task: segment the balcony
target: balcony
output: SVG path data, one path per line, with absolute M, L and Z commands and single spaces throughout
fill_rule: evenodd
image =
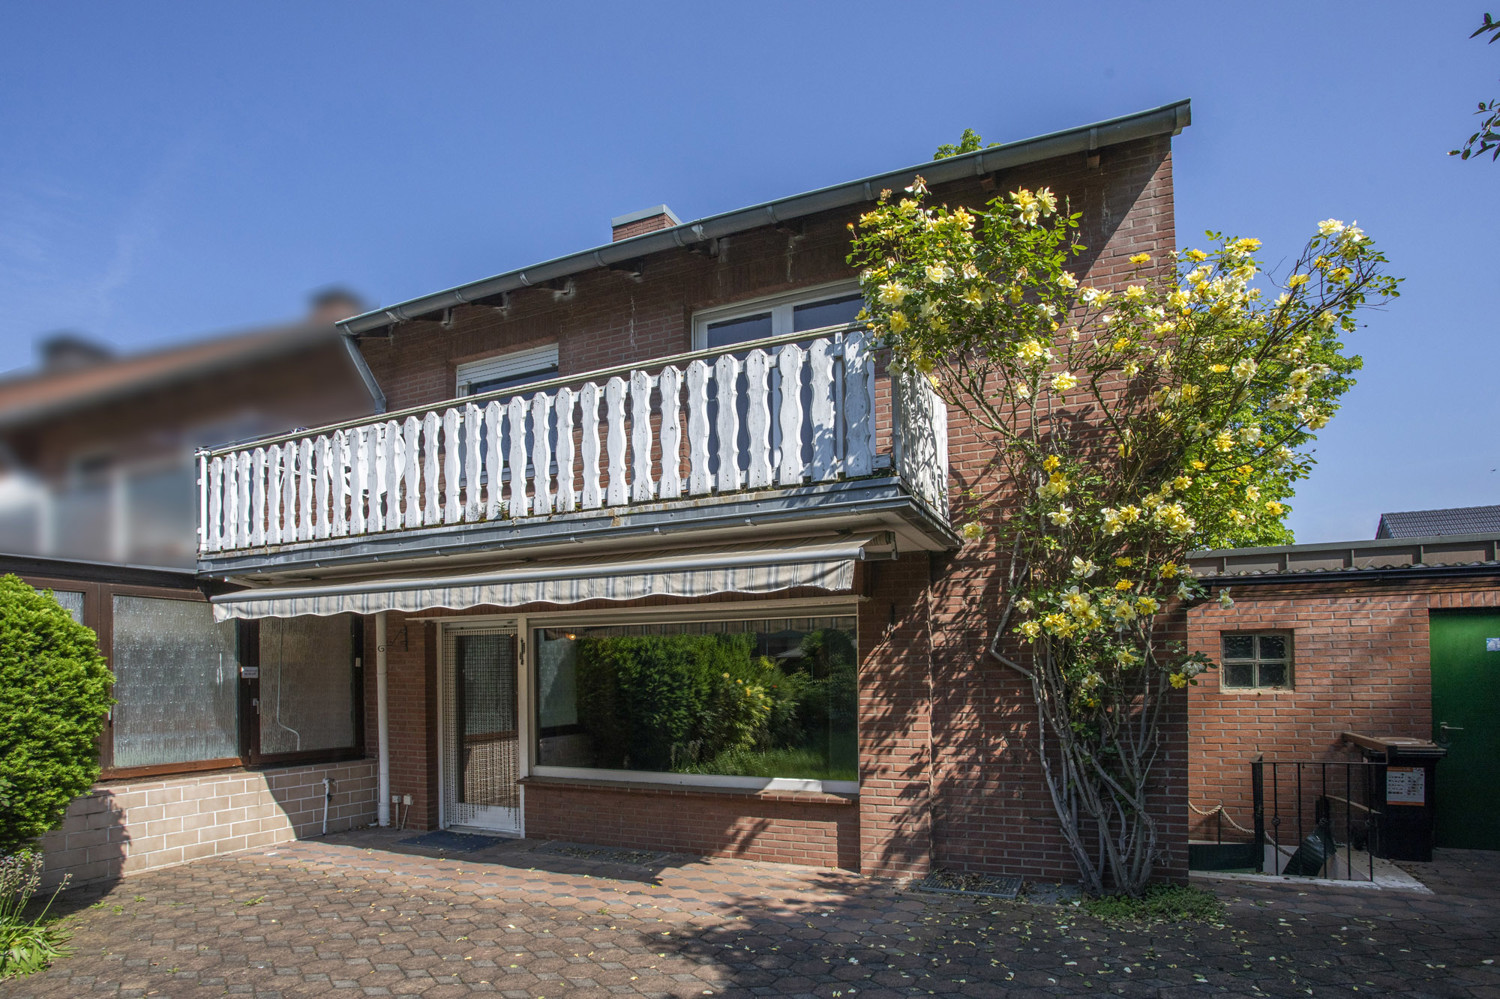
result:
M 702 351 L 632 368 L 605 369 L 510 390 L 199 452 L 199 569 L 216 575 L 317 574 L 378 562 L 480 559 L 495 551 L 583 545 L 657 545 L 664 534 L 731 540 L 814 526 L 819 530 L 890 529 L 904 548 L 944 549 L 954 542 L 947 515 L 947 422 L 945 406 L 922 376 L 887 374 L 864 330 L 840 327 L 766 341 L 740 352 Z

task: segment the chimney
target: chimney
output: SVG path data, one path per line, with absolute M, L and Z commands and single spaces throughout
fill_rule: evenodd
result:
M 646 233 L 670 228 L 681 224 L 680 220 L 665 203 L 653 207 L 629 213 L 612 219 L 612 241 L 618 241 Z
M 82 369 L 112 360 L 115 355 L 112 348 L 102 343 L 88 339 L 79 334 L 67 331 L 50 334 L 39 341 L 38 348 L 43 371 L 50 374 Z
M 329 326 L 340 320 L 366 312 L 366 307 L 362 300 L 346 289 L 337 286 L 333 286 L 314 293 L 311 297 L 307 322 L 312 325 Z

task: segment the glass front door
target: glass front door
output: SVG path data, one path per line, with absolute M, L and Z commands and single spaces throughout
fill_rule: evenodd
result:
M 457 628 L 444 629 L 442 742 L 443 746 L 443 824 L 520 834 L 521 826 L 520 752 L 517 637 L 514 627 Z

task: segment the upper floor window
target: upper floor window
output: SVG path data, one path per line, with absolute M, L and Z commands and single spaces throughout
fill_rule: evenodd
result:
M 854 322 L 863 307 L 863 300 L 857 281 L 845 281 L 703 311 L 694 316 L 694 349 L 713 349 L 793 333 Z
M 1265 688 L 1286 688 L 1291 686 L 1291 635 L 1285 632 L 1264 633 L 1227 633 L 1222 635 L 1221 688 L 1240 689 Z
M 524 349 L 458 365 L 456 394 L 461 397 L 518 387 L 556 377 L 559 371 L 559 355 L 556 343 Z

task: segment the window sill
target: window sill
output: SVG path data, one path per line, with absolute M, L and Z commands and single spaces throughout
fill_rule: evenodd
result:
M 655 795 L 704 795 L 836 805 L 852 805 L 858 803 L 858 792 L 800 789 L 771 786 L 761 787 L 734 786 L 722 784 L 690 783 L 668 780 L 655 780 L 645 774 L 628 778 L 534 775 L 521 778 L 520 784 L 525 787 L 572 789 L 589 789 Z
M 238 760 L 208 761 L 201 765 L 177 764 L 104 770 L 95 785 L 112 785 L 135 781 L 160 781 L 204 777 L 214 777 L 236 773 L 250 774 L 324 765 L 333 766 L 366 760 L 372 758 L 360 752 L 348 752 L 331 756 L 320 754 L 315 758 L 282 761 L 264 760 L 253 764 Z

